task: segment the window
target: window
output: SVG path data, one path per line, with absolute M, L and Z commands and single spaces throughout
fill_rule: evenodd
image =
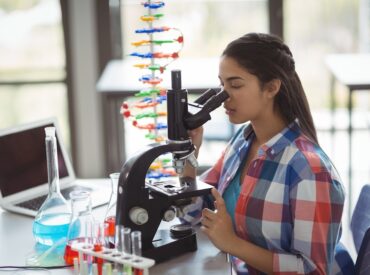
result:
M 165 15 L 152 23 L 155 28 L 164 26 L 180 29 L 184 37 L 184 46 L 180 54 L 180 58 L 167 68 L 180 68 L 183 72 L 184 81 L 190 74 L 185 74 L 193 69 L 199 63 L 199 59 L 204 60 L 203 66 L 213 67 L 205 70 L 203 76 L 196 75 L 191 81 L 192 87 L 199 88 L 204 86 L 205 78 L 211 78 L 215 86 L 219 85 L 217 76 L 218 66 L 218 61 L 214 62 L 220 55 L 227 44 L 234 39 L 248 32 L 268 32 L 269 24 L 268 4 L 267 0 L 189 0 L 170 0 L 165 2 L 165 6 L 157 10 L 153 10 L 153 14 L 160 13 Z M 133 52 L 145 52 L 150 50 L 144 47 L 137 48 L 131 45 L 132 42 L 148 39 L 148 35 L 135 33 L 137 29 L 148 28 L 148 24 L 140 20 L 141 16 L 147 14 L 147 10 L 139 1 L 121 0 L 121 14 L 123 46 L 123 59 L 132 60 L 128 55 Z M 234 130 L 229 124 L 222 108 L 212 113 L 212 121 L 205 123 L 205 136 L 206 140 L 203 144 L 204 150 L 208 152 L 214 152 L 214 156 L 210 157 L 209 154 L 200 154 L 199 164 L 206 166 L 213 164 L 213 160 L 217 159 L 225 143 L 230 137 Z M 144 135 L 130 125 L 125 125 L 126 145 L 126 156 L 132 155 L 140 146 L 130 146 L 132 140 L 139 141 Z M 176 34 L 169 32 L 152 34 L 157 39 L 172 39 L 177 38 Z M 159 51 L 172 52 L 163 46 L 154 48 Z M 169 78 L 171 74 L 165 73 L 163 78 Z M 141 144 L 149 143 L 142 138 Z M 195 96 L 190 96 L 189 101 L 194 100 Z M 190 89 L 183 82 L 184 88 Z M 224 129 L 222 134 L 219 129 Z
M 335 90 L 336 101 L 339 108 L 336 109 L 334 123 L 335 129 L 334 134 L 330 132 L 331 123 L 330 104 L 330 75 L 325 63 L 325 55 L 336 53 L 357 53 L 366 48 L 369 52 L 368 39 L 365 35 L 369 33 L 369 10 L 370 1 L 348 0 L 333 1 L 329 0 L 319 1 L 306 1 L 303 6 L 300 1 L 292 0 L 284 0 L 284 23 L 286 41 L 290 46 L 295 57 L 298 72 L 300 76 L 312 109 L 320 143 L 335 165 L 344 183 L 347 195 L 345 208 L 343 216 L 344 228 L 348 228 L 348 222 L 350 221 L 349 196 L 348 160 L 349 152 L 347 126 L 348 128 L 348 116 L 346 108 L 348 93 L 347 87 L 337 84 Z M 354 92 L 354 102 L 352 123 L 354 128 L 352 136 L 353 151 L 351 188 L 352 206 L 357 199 L 360 190 L 364 183 L 369 180 L 369 153 L 369 143 L 370 115 L 369 110 L 370 102 L 368 92 Z M 351 238 L 348 231 L 344 229 L 342 239 L 351 248 Z
M 56 115 L 61 126 L 65 141 L 69 144 L 69 135 L 67 97 L 67 90 L 65 82 L 66 75 L 65 70 L 65 58 L 63 34 L 61 18 L 60 4 L 58 0 L 1 0 L 0 6 L 0 128 L 45 118 Z
M 165 6 L 157 12 L 165 14 L 160 20 L 153 22 L 158 26 L 166 26 L 178 28 L 183 32 L 184 36 L 185 45 L 180 58 L 211 57 L 218 57 L 228 42 L 248 32 L 268 32 L 268 0 L 262 0 L 170 0 L 165 2 Z M 135 33 L 135 30 L 147 26 L 145 22 L 140 21 L 140 16 L 146 14 L 146 10 L 139 1 L 126 0 L 122 0 L 122 22 L 123 54 L 124 56 L 131 52 L 133 48 L 130 43 L 143 37 Z
M 284 0 L 284 21 L 285 41 L 290 47 L 296 60 L 297 70 L 300 75 L 311 105 L 314 109 L 329 107 L 329 75 L 326 67 L 324 61 L 326 55 L 332 53 L 349 53 L 358 52 L 359 47 L 358 26 L 359 1 L 348 0 L 334 1 L 329 0 L 321 1 L 310 1 L 302 5 L 301 1 L 291 0 Z M 342 108 L 346 101 L 346 95 L 344 92 L 339 99 Z

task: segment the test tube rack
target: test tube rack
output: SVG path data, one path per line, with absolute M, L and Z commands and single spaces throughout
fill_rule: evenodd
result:
M 77 243 L 72 246 L 72 250 L 78 251 L 79 255 L 79 259 L 84 259 L 83 255 L 86 255 L 100 258 L 112 263 L 122 264 L 122 265 L 141 270 L 143 271 L 142 275 L 149 275 L 149 268 L 155 265 L 155 260 L 136 255 L 126 253 L 118 251 L 114 249 L 102 247 L 104 248 L 100 251 L 94 251 L 94 246 L 91 244 L 81 243 Z M 83 263 L 79 262 L 80 266 Z

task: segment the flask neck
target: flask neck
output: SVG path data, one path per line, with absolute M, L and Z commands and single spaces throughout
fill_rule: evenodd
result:
M 87 216 L 92 215 L 92 210 L 90 197 L 89 196 L 85 198 L 72 199 L 71 203 L 72 207 L 72 217 Z
M 45 139 L 46 148 L 47 162 L 48 181 L 49 185 L 49 195 L 53 194 L 54 193 L 60 193 L 59 176 L 58 162 L 57 151 L 57 146 L 56 139 L 55 137 L 47 136 Z
M 112 173 L 110 174 L 111 186 L 112 192 L 113 194 L 117 194 L 118 184 L 120 173 L 118 172 L 114 173 Z

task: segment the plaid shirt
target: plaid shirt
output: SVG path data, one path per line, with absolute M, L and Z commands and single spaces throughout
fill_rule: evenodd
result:
M 339 236 L 344 199 L 344 191 L 337 172 L 321 148 L 307 139 L 301 132 L 298 123 L 294 122 L 259 148 L 257 158 L 252 160 L 242 184 L 240 194 L 236 204 L 235 217 L 235 226 L 238 236 L 259 246 L 273 252 L 273 268 L 274 274 L 328 274 L 334 259 L 334 252 Z M 203 181 L 216 186 L 222 195 L 235 175 L 251 144 L 254 136 L 253 128 L 249 125 L 241 128 L 231 141 L 214 167 L 204 173 L 201 177 Z M 261 273 L 248 265 L 248 274 L 259 274 Z

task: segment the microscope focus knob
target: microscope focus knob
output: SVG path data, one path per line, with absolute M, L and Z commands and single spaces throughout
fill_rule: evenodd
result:
M 197 168 L 199 166 L 198 163 L 197 159 L 194 154 L 194 152 L 192 152 L 187 158 L 188 162 L 195 168 Z
M 129 216 L 132 222 L 138 225 L 141 225 L 147 223 L 148 219 L 149 219 L 147 210 L 143 208 L 139 207 L 133 207 L 129 212 Z
M 176 208 L 173 206 L 170 207 L 170 208 L 165 211 L 163 216 L 163 220 L 167 222 L 172 221 L 176 216 Z

